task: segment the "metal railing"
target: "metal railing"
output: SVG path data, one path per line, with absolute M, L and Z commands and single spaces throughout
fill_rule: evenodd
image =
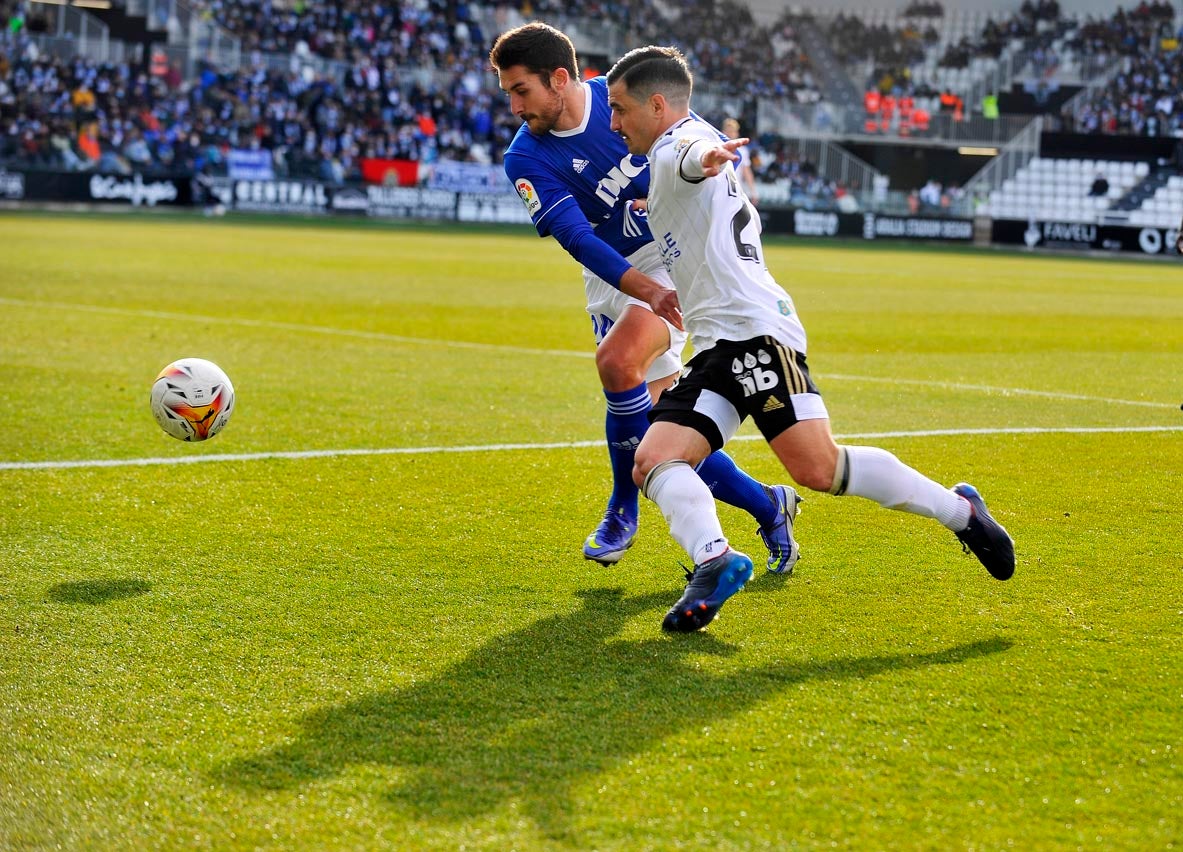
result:
M 185 77 L 193 77 L 202 61 L 224 71 L 232 70 L 243 66 L 244 54 L 241 40 L 218 25 L 212 16 L 192 7 L 181 0 L 128 0 L 145 6 L 142 13 L 158 19 L 162 15 L 166 15 L 166 28 L 168 32 L 168 47 L 166 52 L 171 60 L 179 63 Z
M 980 105 L 986 95 L 995 94 L 1008 90 L 1029 63 L 1032 52 L 1024 48 L 1016 48 L 1013 43 L 1005 47 L 993 66 L 971 77 L 969 90 L 964 95 L 966 106 L 971 110 Z
M 174 0 L 124 0 L 124 8 L 128 15 L 145 18 L 149 30 L 156 31 L 164 31 L 168 29 L 169 22 L 173 15 Z
M 32 43 L 40 51 L 67 61 L 79 55 L 97 62 L 115 62 L 123 60 L 127 47 L 121 42 L 110 38 L 108 26 L 101 21 L 73 6 L 49 5 L 43 10 L 50 28 L 44 33 L 23 33 L 17 36 L 6 31 L 0 41 L 8 50 L 19 49 L 18 42 Z
M 834 143 L 822 139 L 797 137 L 784 139 L 783 148 L 789 156 L 815 165 L 819 176 L 836 182 L 857 194 L 870 194 L 874 188 L 875 178 L 882 174 L 869 164 Z
M 958 120 L 953 114 L 938 112 L 930 115 L 925 129 L 901 124 L 897 113 L 885 129 L 876 121 L 874 131 L 868 128 L 868 116 L 864 110 L 846 109 L 829 104 L 796 104 L 780 99 L 760 98 L 757 103 L 757 132 L 825 139 L 859 139 L 870 141 L 916 142 L 926 144 L 937 144 L 1000 147 L 1008 143 L 1026 128 L 1030 121 L 1030 116 L 1001 116 L 994 120 L 978 115 L 967 115 Z
M 1071 114 L 1074 124 L 1078 121 L 1081 113 L 1087 103 L 1093 99 L 1099 92 L 1109 85 L 1118 74 L 1129 70 L 1132 60 L 1128 57 L 1118 57 L 1099 74 L 1090 80 L 1087 84 L 1062 106 L 1060 111 L 1061 115 Z
M 1035 157 L 1039 156 L 1043 121 L 1042 117 L 1036 116 L 1023 131 L 1015 136 L 994 158 L 966 183 L 964 188 L 966 197 L 975 204 L 988 198 L 991 192 L 999 188 Z
M 559 13 L 545 15 L 546 22 L 558 28 L 568 35 L 579 52 L 608 56 L 612 60 L 626 52 L 624 25 L 609 19 L 600 19 L 574 14 Z M 480 4 L 470 6 L 469 10 L 490 42 L 504 31 L 528 22 L 531 18 L 522 16 L 520 12 L 508 5 L 497 6 Z M 603 73 L 609 69 L 596 69 Z

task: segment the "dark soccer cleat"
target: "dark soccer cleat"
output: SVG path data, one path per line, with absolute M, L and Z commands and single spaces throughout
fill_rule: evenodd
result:
M 769 497 L 777 506 L 777 517 L 772 525 L 759 527 L 757 532 L 769 551 L 767 566 L 767 572 L 791 575 L 800 555 L 800 549 L 792 534 L 794 519 L 799 512 L 799 505 L 803 500 L 794 489 L 788 486 L 777 485 L 764 487 Z
M 586 540 L 583 546 L 583 554 L 585 558 L 607 566 L 617 563 L 632 545 L 636 536 L 638 524 L 636 518 L 626 515 L 623 509 L 609 508 L 599 526 Z
M 990 514 L 980 494 L 973 486 L 966 483 L 960 483 L 951 489 L 957 494 L 969 501 L 972 510 L 968 528 L 956 534 L 966 552 L 972 552 L 995 579 L 1006 580 L 1013 575 L 1016 565 L 1013 541 L 1007 532 Z
M 695 567 L 693 571 L 687 572 L 687 586 L 682 596 L 666 615 L 662 625 L 663 630 L 674 632 L 694 632 L 707 626 L 715 617 L 724 602 L 740 590 L 752 575 L 752 562 L 746 555 L 730 549 L 722 555 Z

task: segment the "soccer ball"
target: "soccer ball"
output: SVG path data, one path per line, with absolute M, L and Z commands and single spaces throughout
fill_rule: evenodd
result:
M 160 372 L 151 389 L 150 403 L 152 412 L 158 424 L 169 435 L 183 441 L 203 441 L 214 436 L 224 428 L 233 411 L 235 399 L 234 389 L 228 376 L 215 363 L 199 358 L 184 358 L 171 363 Z

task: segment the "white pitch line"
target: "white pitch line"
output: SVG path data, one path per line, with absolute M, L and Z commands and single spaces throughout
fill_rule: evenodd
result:
M 820 381 L 835 380 L 922 386 L 993 393 L 1005 396 L 1012 395 L 1020 395 L 1069 400 L 1108 403 L 1112 404 L 1172 409 L 1178 407 L 1171 403 L 1166 403 L 1093 396 L 1071 393 L 1013 388 L 949 382 L 934 380 L 926 380 L 863 376 L 840 374 L 825 374 L 818 377 Z
M 0 462 L 0 470 L 49 470 L 190 464 L 281 459 L 290 460 L 360 456 L 474 453 L 526 450 L 544 450 L 603 447 L 603 440 L 551 443 L 532 443 L 392 448 L 366 448 L 200 455 L 192 456 L 26 462 Z M 1069 433 L 1074 434 L 1183 432 L 1183 425 L 1165 426 L 1104 427 L 1013 427 L 871 432 L 839 434 L 834 436 L 836 440 L 867 440 L 901 438 L 976 435 L 1037 434 Z M 761 435 L 736 436 L 733 441 L 752 441 L 763 440 Z

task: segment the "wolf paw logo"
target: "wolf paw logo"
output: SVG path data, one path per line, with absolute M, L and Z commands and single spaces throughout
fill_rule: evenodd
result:
M 750 352 L 745 353 L 742 360 L 738 358 L 733 360 L 732 369 L 736 379 L 743 386 L 745 398 L 775 388 L 779 383 L 779 378 L 775 371 L 763 368 L 772 363 L 772 357 L 766 350 L 760 349 L 754 354 Z

